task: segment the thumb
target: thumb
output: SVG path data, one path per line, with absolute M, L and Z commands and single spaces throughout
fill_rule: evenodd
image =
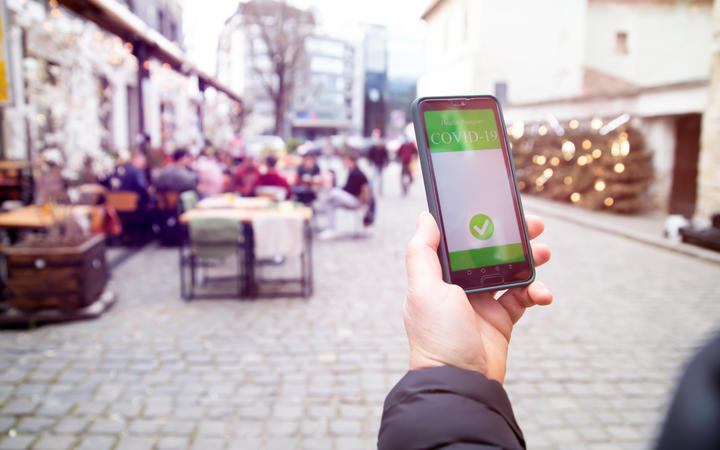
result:
M 440 232 L 433 216 L 426 212 L 422 212 L 418 219 L 415 233 L 409 242 L 406 255 L 406 262 L 409 286 L 412 287 L 430 280 L 442 280 L 442 272 L 437 252 L 440 239 Z

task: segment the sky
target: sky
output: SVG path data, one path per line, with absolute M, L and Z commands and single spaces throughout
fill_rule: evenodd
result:
M 431 0 L 289 0 L 290 3 L 302 8 L 314 8 L 322 30 L 331 34 L 340 29 L 346 24 L 362 22 L 386 25 L 391 32 L 422 39 L 423 27 L 420 16 Z M 183 0 L 183 24 L 187 51 L 191 59 L 202 69 L 211 74 L 215 74 L 215 58 L 217 46 L 217 39 L 224 22 L 237 8 L 238 0 Z

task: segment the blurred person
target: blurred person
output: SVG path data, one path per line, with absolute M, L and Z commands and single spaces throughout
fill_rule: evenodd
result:
M 409 371 L 394 387 L 385 400 L 378 440 L 378 449 L 450 448 L 515 449 L 525 448 L 524 437 L 515 419 L 510 402 L 503 388 L 510 337 L 514 325 L 530 306 L 551 304 L 553 295 L 539 280 L 527 286 L 510 288 L 496 299 L 497 291 L 466 294 L 461 287 L 444 282 L 437 252 L 440 239 L 440 232 L 434 219 L 429 213 L 423 211 L 418 220 L 415 233 L 408 245 L 406 259 L 408 286 L 403 309 L 403 318 L 410 348 Z M 550 248 L 541 244 L 533 244 L 532 249 L 535 266 L 543 265 L 550 257 Z M 526 216 L 529 235 L 532 240 L 542 233 L 545 224 L 537 217 Z
M 190 190 L 196 190 L 198 183 L 198 176 L 194 173 L 190 167 L 192 159 L 189 153 L 186 149 L 181 148 L 175 150 L 172 155 L 172 162 L 168 165 L 157 172 L 155 179 L 155 185 L 158 191 L 163 192 L 167 191 L 182 192 Z
M 35 186 L 37 203 L 41 204 L 49 202 L 56 202 L 66 199 L 66 183 L 62 176 L 62 167 L 60 158 L 55 158 L 53 151 L 43 152 L 43 163 L 40 173 L 35 182 Z
M 328 135 L 323 138 L 323 141 L 321 149 L 322 154 L 327 157 L 332 156 L 333 156 L 337 153 L 337 149 L 333 145 L 331 136 Z
M 364 173 L 359 169 L 357 164 L 358 158 L 354 152 L 350 152 L 343 157 L 343 162 L 349 172 L 344 188 L 335 187 L 331 188 L 324 201 L 324 207 L 327 218 L 327 228 L 321 232 L 319 237 L 322 239 L 330 239 L 334 237 L 336 233 L 335 226 L 335 213 L 337 208 L 356 209 L 361 206 L 361 201 L 360 197 L 363 190 L 364 186 L 369 186 L 368 180 Z
M 147 175 L 147 169 L 148 165 L 146 156 L 141 151 L 134 151 L 131 156 L 129 161 L 121 164 L 116 167 L 113 174 L 103 183 L 112 191 L 129 191 L 137 193 L 139 197 L 138 202 L 138 209 L 145 209 L 149 207 L 151 197 L 149 193 L 150 185 Z
M 257 195 L 257 188 L 263 186 L 271 186 L 283 188 L 286 192 L 286 199 L 292 198 L 292 188 L 285 178 L 277 171 L 277 158 L 271 155 L 266 157 L 265 164 L 267 171 L 257 177 L 253 185 L 253 193 Z
M 401 187 L 403 195 L 406 196 L 408 192 L 409 188 L 413 181 L 413 165 L 417 157 L 418 153 L 417 147 L 413 141 L 407 138 L 399 148 L 397 158 L 401 164 Z
M 377 128 L 372 131 L 372 145 L 369 150 L 367 157 L 371 164 L 373 169 L 372 176 L 374 190 L 378 195 L 382 195 L 383 179 L 383 172 L 389 161 L 389 154 L 381 135 L 381 131 Z
M 316 191 L 322 183 L 320 176 L 321 171 L 314 156 L 309 154 L 303 157 L 301 165 L 297 169 L 297 175 L 295 185 L 293 189 L 296 199 L 300 202 L 306 204 L 311 204 L 317 197 Z
M 93 166 L 93 159 L 89 156 L 85 156 L 83 159 L 83 165 L 80 174 L 78 182 L 80 184 L 93 184 L 98 183 L 99 180 L 97 175 L 95 173 Z
M 223 169 L 215 154 L 207 148 L 197 160 L 195 166 L 195 170 L 198 176 L 198 183 L 197 187 L 198 193 L 201 197 L 207 197 L 217 195 L 223 193 Z
M 672 450 L 681 448 L 707 450 L 720 448 L 720 385 L 720 334 L 717 334 L 704 345 L 695 355 L 687 366 L 679 382 L 665 419 L 657 444 L 658 450 Z
M 240 160 L 233 175 L 231 185 L 234 192 L 244 196 L 253 196 L 253 187 L 257 178 L 259 175 L 259 168 L 252 157 L 239 158 Z

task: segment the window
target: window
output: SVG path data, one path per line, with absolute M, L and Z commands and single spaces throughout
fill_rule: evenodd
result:
M 629 54 L 628 45 L 628 33 L 623 31 L 617 31 L 615 38 L 615 54 Z

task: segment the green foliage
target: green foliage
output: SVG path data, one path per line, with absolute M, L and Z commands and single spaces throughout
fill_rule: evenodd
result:
M 294 138 L 289 138 L 286 142 L 287 149 L 289 153 L 294 154 L 299 146 L 303 144 L 305 141 L 300 139 Z

